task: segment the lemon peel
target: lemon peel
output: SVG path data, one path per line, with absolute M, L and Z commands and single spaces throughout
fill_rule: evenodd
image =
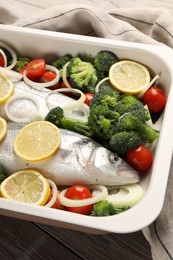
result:
M 47 180 L 42 174 L 37 171 L 33 169 L 23 169 L 25 170 L 18 171 L 12 174 L 2 181 L 1 186 L 1 195 L 3 198 L 15 201 L 28 203 L 36 205 L 41 206 L 45 205 L 50 195 L 51 191 L 50 186 Z
M 137 62 L 129 60 L 123 60 L 113 64 L 110 68 L 109 73 L 109 79 L 112 86 L 118 90 L 124 93 L 131 94 L 137 94 L 145 88 L 150 82 L 150 74 L 147 68 L 143 65 Z
M 53 124 L 53 123 L 46 121 L 36 121 L 26 125 L 22 128 L 19 131 L 14 140 L 13 147 L 16 154 L 23 159 L 27 161 L 36 162 L 42 161 L 43 160 L 49 158 L 55 154 L 58 149 L 60 145 L 61 135 L 60 129 Z
M 14 86 L 13 82 L 5 75 L 6 74 L 0 73 L 0 105 L 1 105 L 5 104 L 8 99 L 13 95 L 14 91 Z
M 4 139 L 7 133 L 7 123 L 5 119 L 1 117 L 0 118 L 0 142 Z

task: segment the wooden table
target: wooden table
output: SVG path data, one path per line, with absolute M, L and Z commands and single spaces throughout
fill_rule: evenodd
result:
M 51 226 L 21 220 L 8 217 L 0 216 L 0 260 L 30 260 L 28 259 L 36 260 L 55 260 L 53 259 L 64 260 L 68 259 L 70 260 L 77 259 L 96 260 L 108 259 L 115 260 L 152 260 L 150 247 L 148 243 L 141 232 L 137 232 L 128 234 L 114 234 L 94 235 Z

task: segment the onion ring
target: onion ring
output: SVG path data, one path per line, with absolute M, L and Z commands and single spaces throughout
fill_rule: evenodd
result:
M 4 67 L 0 67 L 0 72 L 2 72 L 3 73 L 13 81 L 15 80 L 20 81 L 22 79 L 23 75 L 15 71 L 11 70 L 9 70 L 9 69 Z
M 2 47 L 6 49 L 11 55 L 12 56 L 12 60 L 13 60 L 11 64 L 9 66 L 5 67 L 10 70 L 11 69 L 14 67 L 17 61 L 17 56 L 14 50 L 6 44 L 4 42 L 0 41 L 0 47 Z
M 143 90 L 139 92 L 138 97 L 138 98 L 142 98 L 144 94 L 153 84 L 156 80 L 160 78 L 158 74 L 149 82 L 149 83 Z
M 0 49 L 0 52 L 4 60 L 4 67 L 8 66 L 7 65 L 7 59 L 6 55 L 2 49 Z
M 71 62 L 67 62 L 63 67 L 62 72 L 62 78 L 64 83 L 67 88 L 72 88 L 68 82 L 67 79 L 67 67 L 70 63 Z
M 74 88 L 69 89 L 63 88 L 65 89 L 57 89 L 51 91 L 51 93 L 50 91 L 46 97 L 46 104 L 49 109 L 51 109 L 55 107 L 55 106 L 51 105 L 53 104 L 48 101 L 49 96 L 58 92 L 58 93 L 63 92 L 68 92 L 77 93 L 81 95 L 81 97 L 77 100 L 71 102 L 63 106 L 63 107 L 65 110 L 68 109 L 76 108 L 81 106 L 84 102 L 86 98 L 83 92 L 77 89 L 72 89 Z
M 58 194 L 58 190 L 56 185 L 52 180 L 48 179 L 47 180 L 48 182 L 51 187 L 52 191 L 52 197 L 50 201 L 46 204 L 43 206 L 46 207 L 51 208 L 54 204 L 56 201 Z
M 34 96 L 27 93 L 22 93 L 24 94 L 16 94 L 9 98 L 5 104 L 5 112 L 7 116 L 10 120 L 14 122 L 18 122 L 27 123 L 31 121 L 30 118 L 31 117 L 21 118 L 20 118 L 12 116 L 10 112 L 9 113 L 9 108 L 10 104 L 18 99 L 22 99 L 22 98 L 30 100 L 36 105 L 36 111 L 39 111 L 39 104 L 37 100 Z
M 95 92 L 96 94 L 99 90 L 99 88 L 104 81 L 109 80 L 109 77 L 105 77 L 107 78 L 104 78 L 100 81 L 98 82 L 95 88 Z
M 58 89 L 50 91 L 46 97 L 46 104 L 49 110 L 50 110 L 56 107 L 55 105 L 54 105 L 48 100 L 49 96 L 58 92 L 58 93 L 65 92 L 79 93 L 82 96 L 77 100 L 73 101 L 63 106 L 64 114 L 67 117 L 73 119 L 79 119 L 84 121 L 85 122 L 87 121 L 89 114 L 90 111 L 89 106 L 84 103 L 86 97 L 83 92 L 77 89 L 71 88 L 72 89 L 66 88 L 68 89 L 64 88 L 65 89 Z M 73 114 L 73 109 L 79 109 L 84 114 L 81 116 L 77 116 Z
M 97 202 L 106 199 L 108 196 L 108 191 L 106 187 L 102 185 L 94 185 L 90 187 L 93 191 L 95 189 L 100 191 L 100 193 L 95 196 L 94 197 L 80 200 L 75 200 L 69 199 L 65 197 L 65 194 L 68 189 L 68 188 L 60 192 L 60 203 L 65 206 L 70 207 L 78 207 L 85 206 L 96 203 Z
M 57 83 L 58 83 L 60 76 L 59 70 L 54 67 L 55 66 L 50 65 L 46 65 L 46 70 L 52 71 L 56 73 L 56 77 L 51 81 L 42 83 L 36 82 L 35 82 L 31 80 L 27 77 L 27 72 L 25 69 L 23 73 L 23 78 L 25 82 L 25 83 L 34 88 L 38 90 L 39 89 L 47 88 L 56 84 Z

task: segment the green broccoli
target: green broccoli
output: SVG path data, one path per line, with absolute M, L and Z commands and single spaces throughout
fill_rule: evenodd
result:
M 106 73 L 102 71 L 100 71 L 96 69 L 96 74 L 98 82 L 99 82 L 103 79 L 107 77 L 108 77 L 108 73 Z
M 57 127 L 70 130 L 86 136 L 91 138 L 93 136 L 93 132 L 92 131 L 86 122 L 83 122 L 79 120 L 73 120 L 65 117 L 64 114 L 64 110 L 60 107 L 56 107 L 52 109 L 48 112 L 48 113 L 45 118 L 45 120 L 50 122 L 56 125 Z
M 0 165 L 0 183 L 5 179 L 7 174 L 6 175 L 6 171 L 4 167 L 2 166 L 4 165 Z
M 94 106 L 100 105 L 107 106 L 108 106 L 110 110 L 115 110 L 116 104 L 117 106 L 117 101 L 119 97 L 119 94 L 115 91 L 114 93 L 113 90 L 111 95 L 109 94 L 105 94 L 104 92 L 100 91 L 96 93 L 95 93 L 93 97 L 90 102 L 90 109 Z
M 123 132 L 118 132 L 114 134 L 111 136 L 109 144 L 110 150 L 118 154 L 119 156 L 124 157 L 127 153 L 129 151 L 132 149 L 137 147 L 142 144 L 142 141 L 140 137 L 139 133 L 138 133 L 134 131 L 121 131 Z
M 117 113 L 118 111 L 120 115 L 123 115 L 124 113 L 131 112 L 133 110 L 143 109 L 143 107 L 144 107 L 142 102 L 135 96 L 131 95 L 123 95 L 119 102 L 118 103 L 116 107 Z
M 70 63 L 67 68 L 67 72 L 71 81 L 73 86 L 78 89 L 79 89 L 83 92 L 86 93 L 88 92 L 95 93 L 95 87 L 97 82 L 97 78 L 95 69 L 92 64 L 93 63 L 82 61 L 79 57 L 75 57 L 71 59 Z
M 71 60 L 73 58 L 71 54 L 66 54 L 62 56 L 61 56 L 56 60 L 53 62 L 52 61 L 52 65 L 58 69 L 59 70 L 61 70 L 65 64 Z
M 147 116 L 148 110 L 146 110 L 143 108 L 144 109 L 134 110 L 131 112 L 125 113 L 125 114 L 121 116 L 116 128 L 117 131 L 130 131 L 132 130 L 137 131 L 141 138 L 144 142 L 149 142 L 149 143 L 153 142 L 158 138 L 159 134 L 160 133 L 147 124 L 148 117 Z
M 100 201 L 95 204 L 94 205 L 93 210 L 91 214 L 93 216 L 108 216 L 118 214 L 123 212 L 127 210 L 128 209 L 130 208 L 126 207 L 122 208 L 117 208 L 112 205 L 113 204 L 109 202 L 106 200 L 102 200 L 104 201 Z
M 119 98 L 122 94 L 117 90 L 113 87 L 112 86 L 109 81 L 110 80 L 105 80 L 100 86 L 99 88 L 99 92 L 104 92 L 102 93 L 111 95 L 113 94 L 113 96 L 116 92 L 117 96 L 119 96 Z
M 20 59 L 19 57 L 13 69 L 18 72 L 22 69 L 26 67 L 27 64 L 30 60 L 30 58 L 26 57 L 21 57 Z
M 118 58 L 113 52 L 105 50 L 100 50 L 102 51 L 98 52 L 94 60 L 94 65 L 97 71 L 102 72 L 103 72 L 105 76 L 106 74 L 107 73 L 108 73 L 111 66 L 112 65 L 118 61 Z
M 90 128 L 93 132 L 96 139 L 102 143 L 108 141 L 115 130 L 117 122 L 118 122 L 120 115 L 115 111 L 110 110 L 108 105 L 104 105 L 100 104 L 102 105 L 93 106 L 91 107 L 90 112 L 88 119 L 88 124 Z

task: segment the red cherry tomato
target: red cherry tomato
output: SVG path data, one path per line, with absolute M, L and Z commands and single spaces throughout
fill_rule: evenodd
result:
M 144 146 L 140 145 L 142 146 L 140 146 L 129 151 L 126 156 L 126 159 L 129 164 L 140 173 L 144 173 L 148 171 L 151 168 L 153 160 L 153 156 L 151 152 Z
M 23 74 L 25 70 L 25 68 L 21 68 L 19 71 L 19 73 L 23 75 Z
M 161 112 L 163 109 L 166 103 L 166 98 L 163 92 L 160 88 L 156 87 L 152 86 L 154 87 L 150 87 L 144 94 L 142 98 L 143 103 L 146 104 L 147 104 L 148 107 L 150 112 L 153 113 Z
M 51 80 L 55 79 L 56 75 L 57 74 L 51 71 L 47 71 L 39 78 L 38 82 L 43 83 L 53 81 Z M 59 81 L 58 83 L 50 87 L 49 88 L 49 89 L 54 90 L 54 89 L 58 89 L 60 86 Z
M 4 59 L 2 55 L 0 55 L 0 67 L 4 67 Z
M 29 64 L 26 65 L 27 77 L 30 79 L 35 81 L 39 78 L 45 73 L 46 69 L 46 64 L 44 59 L 40 58 L 41 59 L 35 59 L 27 63 Z
M 65 195 L 65 197 L 66 197 L 73 200 L 80 200 L 93 197 L 90 191 L 86 186 L 80 185 L 74 185 L 68 189 Z M 93 204 L 90 204 L 90 205 L 78 207 L 66 207 L 66 210 L 77 213 L 86 215 L 90 213 L 91 212 L 93 208 Z
M 94 95 L 93 93 L 85 93 L 86 99 L 85 98 L 85 102 L 89 107 L 90 102 Z
M 56 200 L 54 204 L 51 208 L 62 209 L 63 211 L 64 207 L 60 202 L 59 197 L 59 191 L 56 199 Z M 46 203 L 46 204 L 51 200 L 53 195 L 51 194 L 53 193 L 51 193 Z

